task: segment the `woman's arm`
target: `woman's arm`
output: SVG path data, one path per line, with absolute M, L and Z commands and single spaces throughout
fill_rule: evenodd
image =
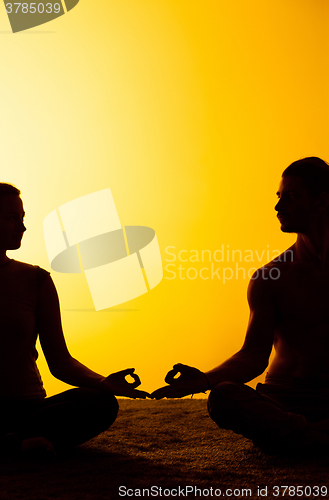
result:
M 140 384 L 139 377 L 133 373 L 135 369 L 129 369 L 118 372 L 105 377 L 91 370 L 70 355 L 65 340 L 62 328 L 60 309 L 58 295 L 54 284 L 50 276 L 47 276 L 41 286 L 39 291 L 37 317 L 37 325 L 41 346 L 50 370 L 53 376 L 73 386 L 95 388 L 111 392 L 116 395 L 137 398 L 145 398 L 148 394 L 147 392 L 135 390 Z M 134 383 L 128 383 L 125 378 L 128 374 L 134 378 Z

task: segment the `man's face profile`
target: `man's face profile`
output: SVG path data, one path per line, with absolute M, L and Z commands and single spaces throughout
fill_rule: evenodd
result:
M 25 214 L 22 201 L 20 197 L 16 195 L 5 195 L 0 200 L 0 248 L 3 250 L 12 250 L 17 249 L 20 247 L 23 234 L 26 229 L 23 222 Z
M 288 176 L 281 179 L 277 193 L 279 200 L 274 209 L 278 212 L 277 216 L 281 224 L 281 230 L 284 232 L 300 233 L 305 234 L 314 225 L 318 212 L 316 202 L 316 198 L 312 196 L 310 192 L 305 185 L 302 178 L 295 176 Z

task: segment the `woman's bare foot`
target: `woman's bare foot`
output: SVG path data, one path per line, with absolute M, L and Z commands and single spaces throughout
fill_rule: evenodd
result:
M 32 438 L 29 438 L 22 441 L 21 452 L 26 455 L 37 457 L 54 457 L 56 454 L 52 443 L 43 437 L 36 437 Z
M 19 453 L 21 446 L 21 442 L 18 436 L 14 433 L 9 433 L 0 437 L 0 457 L 3 458 L 13 457 Z

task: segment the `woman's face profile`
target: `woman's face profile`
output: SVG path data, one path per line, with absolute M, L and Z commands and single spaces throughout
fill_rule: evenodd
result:
M 22 201 L 20 197 L 16 195 L 7 195 L 0 198 L 0 248 L 3 250 L 12 250 L 20 248 L 22 238 L 26 228 L 23 223 L 25 214 Z

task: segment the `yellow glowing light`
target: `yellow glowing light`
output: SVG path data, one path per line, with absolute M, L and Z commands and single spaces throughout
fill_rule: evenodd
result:
M 108 2 L 81 2 L 72 12 L 34 30 L 12 34 L 5 10 L 0 17 L 1 93 L 1 181 L 15 183 L 21 190 L 26 212 L 27 231 L 20 250 L 11 254 L 13 258 L 39 265 L 50 270 L 43 238 L 42 223 L 47 214 L 68 201 L 110 186 L 123 225 L 145 225 L 156 231 L 163 259 L 172 259 L 165 250 L 169 246 L 175 248 L 176 264 L 185 268 L 182 280 L 165 271 L 164 279 L 154 290 L 123 305 L 95 313 L 84 275 L 52 274 L 60 296 L 65 335 L 72 355 L 93 369 L 105 375 L 126 367 L 135 367 L 143 382 L 142 389 L 152 390 L 161 385 L 165 374 L 175 362 L 182 362 L 207 370 L 218 364 L 241 347 L 248 318 L 246 291 L 248 280 L 239 275 L 238 279 L 201 279 L 200 274 L 211 277 L 211 267 L 233 267 L 234 262 L 198 261 L 178 262 L 178 251 L 185 260 L 192 250 L 213 252 L 229 245 L 229 250 L 253 251 L 254 262 L 237 262 L 246 270 L 266 264 L 267 252 L 258 261 L 255 252 L 284 250 L 294 242 L 294 236 L 282 234 L 274 215 L 275 196 L 282 170 L 291 162 L 301 157 L 314 155 L 329 159 L 328 132 L 328 86 L 329 80 L 327 28 L 329 5 L 321 0 L 290 2 L 280 0 L 227 2 L 219 0 L 158 0 L 152 3 L 141 0 L 112 0 Z M 39 364 L 49 396 L 65 387 L 48 374 L 45 362 L 40 355 Z

